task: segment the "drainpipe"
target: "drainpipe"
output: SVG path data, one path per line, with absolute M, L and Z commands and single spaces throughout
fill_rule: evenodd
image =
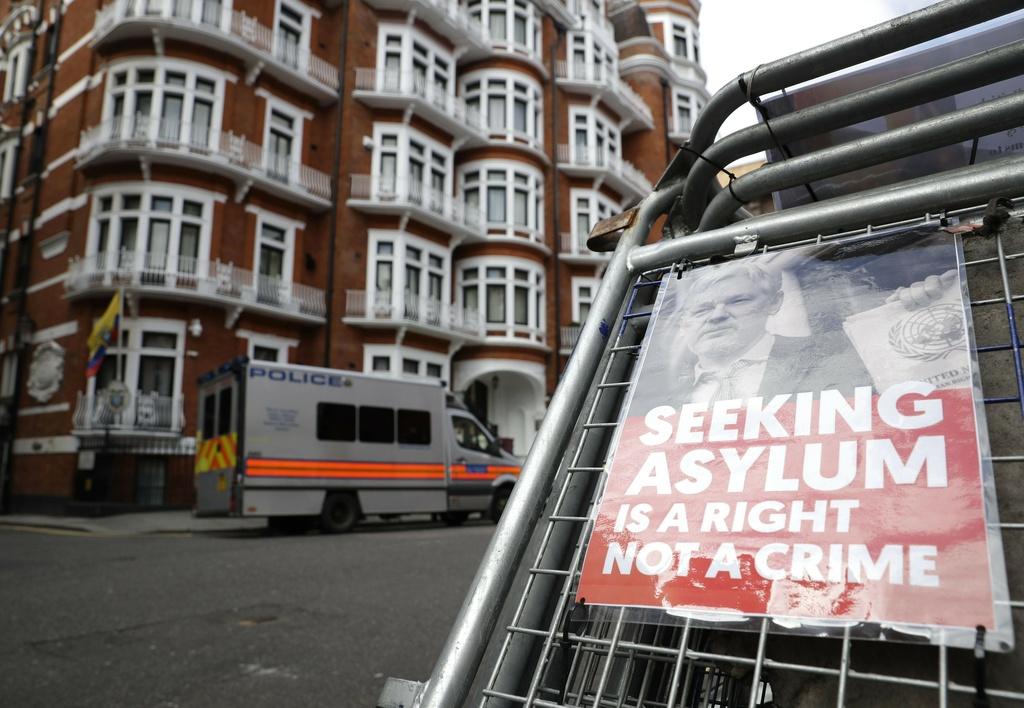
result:
M 557 168 L 557 149 L 558 131 L 560 124 L 556 63 L 556 57 L 565 37 L 566 28 L 555 20 L 556 37 L 550 48 L 550 71 L 552 92 L 551 109 L 551 137 L 553 148 L 553 157 L 551 165 L 552 203 L 552 214 L 554 233 L 554 254 L 555 344 L 552 356 L 553 366 L 557 380 L 560 375 L 561 341 L 561 273 L 559 252 L 560 248 L 560 187 Z
M 34 132 L 34 143 L 29 168 L 33 181 L 33 194 L 26 232 L 19 239 L 15 287 L 10 296 L 17 298 L 17 315 L 15 319 L 14 346 L 16 357 L 13 394 L 10 409 L 10 422 L 4 442 L 7 447 L 7 453 L 0 462 L 0 503 L 5 508 L 9 497 L 10 473 L 23 377 L 25 348 L 30 342 L 22 341 L 25 331 L 22 323 L 25 317 L 33 240 L 41 193 L 41 175 L 45 162 L 49 114 L 53 99 L 54 77 L 63 13 L 60 4 L 54 6 L 56 16 L 50 40 L 52 44 L 47 66 L 36 75 L 46 72 L 48 83 L 41 123 Z M 14 176 L 12 182 L 16 180 L 24 146 L 24 129 L 30 113 L 29 89 L 35 65 L 38 42 L 38 30 L 44 19 L 43 0 L 38 0 L 36 21 L 32 29 L 32 37 L 27 59 L 27 72 L 25 93 L 23 97 L 18 141 L 15 152 Z M 12 197 L 8 212 L 6 242 L 0 266 L 0 293 L 5 289 L 6 254 L 10 247 L 9 236 L 14 221 L 15 201 Z
M 324 336 L 323 366 L 330 368 L 332 363 L 332 331 L 334 312 L 333 308 L 336 246 L 340 206 L 340 178 L 342 154 L 342 136 L 344 113 L 344 103 L 346 95 L 346 69 L 345 65 L 349 24 L 349 0 L 341 0 L 340 7 L 342 22 L 338 56 L 338 73 L 337 112 L 334 137 L 335 149 L 332 170 L 332 188 L 333 214 L 329 225 L 326 300 L 326 324 Z
M 666 167 L 671 161 L 672 157 L 672 148 L 671 141 L 669 137 L 670 129 L 670 110 L 671 90 L 668 82 L 665 78 L 661 78 L 661 82 L 663 100 L 662 102 L 663 124 L 664 127 L 663 134 L 665 146 L 665 163 Z

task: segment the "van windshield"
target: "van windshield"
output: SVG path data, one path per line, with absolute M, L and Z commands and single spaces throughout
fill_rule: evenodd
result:
M 472 419 L 460 416 L 452 416 L 456 441 L 460 447 L 489 454 L 493 448 L 493 444 L 485 431 Z

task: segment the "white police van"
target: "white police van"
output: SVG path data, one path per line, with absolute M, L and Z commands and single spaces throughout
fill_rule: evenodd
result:
M 366 515 L 437 514 L 452 524 L 462 523 L 473 511 L 498 519 L 520 471 L 520 461 L 502 449 L 486 427 L 452 398 L 439 383 L 414 382 L 338 370 L 249 360 L 239 358 L 200 378 L 195 482 L 197 515 L 266 516 L 272 525 L 290 529 L 316 517 L 325 532 L 344 532 Z

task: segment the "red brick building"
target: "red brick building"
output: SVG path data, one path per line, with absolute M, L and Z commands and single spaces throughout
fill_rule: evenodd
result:
M 569 0 L 333 0 L 44 0 L 0 3 L 0 243 L 0 349 L 0 499 L 6 509 L 56 509 L 73 502 L 179 506 L 191 504 L 197 376 L 236 356 L 444 380 L 521 455 L 526 453 L 608 259 L 585 251 L 584 239 L 592 224 L 648 193 L 707 96 L 699 58 L 696 0 Z M 126 294 L 121 339 L 95 378 L 86 377 L 86 340 L 93 325 L 118 290 Z M 116 412 L 106 392 L 116 379 L 132 392 L 127 406 Z

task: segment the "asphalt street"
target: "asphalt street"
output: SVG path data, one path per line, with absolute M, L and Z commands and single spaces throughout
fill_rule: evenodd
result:
M 460 529 L 430 524 L 390 524 L 363 528 L 349 535 L 270 536 L 260 532 L 213 535 L 107 537 L 59 532 L 46 533 L 0 530 L 0 703 L 9 708 L 28 706 L 212 706 L 330 706 L 361 708 L 373 706 L 387 675 L 420 680 L 428 676 L 495 526 L 473 521 Z

